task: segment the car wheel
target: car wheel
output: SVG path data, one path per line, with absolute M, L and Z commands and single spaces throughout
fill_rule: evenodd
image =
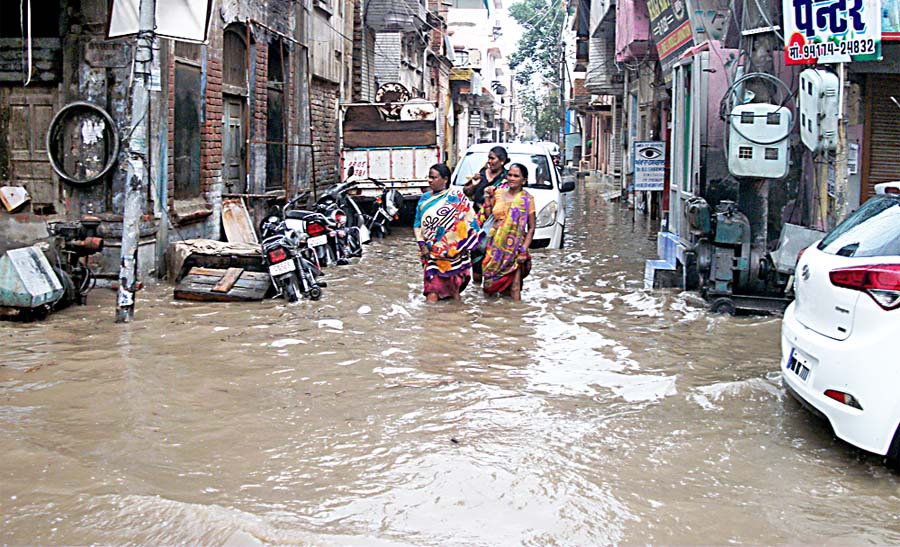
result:
M 888 452 L 886 455 L 886 465 L 895 473 L 900 473 L 900 426 L 898 426 L 897 430 L 896 430 Z
M 560 238 L 559 249 L 563 249 L 565 247 L 565 243 L 566 235 L 565 226 L 563 226 L 562 231 Z

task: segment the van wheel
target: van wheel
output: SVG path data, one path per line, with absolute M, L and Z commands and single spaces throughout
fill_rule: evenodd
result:
M 898 426 L 897 430 L 896 430 L 889 449 L 886 455 L 886 465 L 895 473 L 900 473 L 900 426 Z
M 725 297 L 720 297 L 713 301 L 710 307 L 713 314 L 722 314 L 735 315 L 736 309 L 735 305 L 732 299 Z

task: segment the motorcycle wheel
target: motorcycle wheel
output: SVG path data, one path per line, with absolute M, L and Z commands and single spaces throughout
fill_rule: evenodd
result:
M 285 298 L 291 303 L 299 301 L 301 297 L 301 293 L 297 277 L 294 274 L 284 281 L 283 289 Z
M 318 300 L 320 299 L 322 295 L 322 291 L 321 290 L 318 286 L 315 286 L 310 289 L 308 295 L 311 300 Z
M 354 229 L 348 238 L 349 254 L 352 257 L 361 257 L 363 254 L 363 249 L 362 245 L 360 241 L 359 229 Z

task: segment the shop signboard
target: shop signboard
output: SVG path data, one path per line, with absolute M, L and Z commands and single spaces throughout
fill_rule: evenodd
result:
M 882 40 L 900 40 L 900 0 L 882 0 Z
M 665 179 L 665 141 L 635 141 L 634 146 L 634 191 L 664 191 Z
M 882 59 L 881 43 L 882 35 L 882 0 L 783 0 L 784 36 L 784 54 L 786 65 L 815 64 L 820 58 L 839 59 L 843 61 L 877 61 Z
M 656 46 L 666 85 L 671 87 L 672 75 L 672 66 L 683 52 L 694 45 L 691 25 L 686 0 L 648 0 L 648 11 L 650 16 L 651 32 Z

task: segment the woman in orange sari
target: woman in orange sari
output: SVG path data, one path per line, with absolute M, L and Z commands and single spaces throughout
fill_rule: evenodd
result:
M 524 165 L 516 163 L 509 166 L 507 173 L 507 187 L 493 190 L 489 188 L 486 192 L 485 203 L 485 211 L 491 210 L 494 218 L 482 266 L 483 272 L 483 291 L 489 294 L 507 294 L 515 300 L 520 300 L 523 281 L 531 270 L 531 258 L 528 250 L 533 238 L 535 226 L 535 213 L 534 198 L 524 188 L 527 181 L 528 171 Z

